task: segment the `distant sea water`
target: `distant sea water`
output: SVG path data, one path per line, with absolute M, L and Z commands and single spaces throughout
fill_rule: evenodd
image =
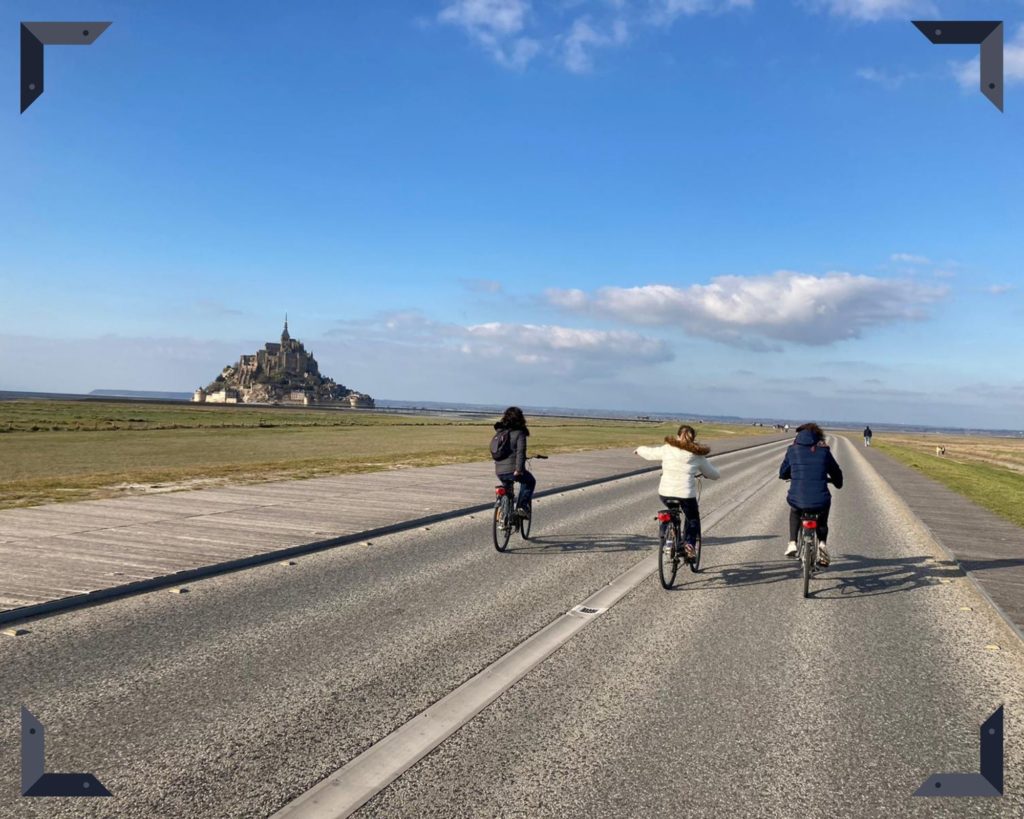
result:
M 737 424 L 762 425 L 768 429 L 777 424 L 795 426 L 801 422 L 793 419 L 710 415 L 687 411 L 638 411 L 521 405 L 525 413 L 539 416 L 620 420 L 648 420 L 654 422 L 688 422 L 698 421 Z M 157 403 L 174 403 L 191 402 L 192 392 L 117 390 L 94 390 L 87 394 L 7 391 L 0 390 L 0 401 L 33 399 L 42 400 L 85 400 L 150 401 Z M 377 399 L 376 406 L 379 411 L 494 417 L 504 411 L 505 405 L 455 402 L 415 401 L 396 399 Z M 868 421 L 875 432 L 887 432 L 1024 438 L 1024 431 L 1016 430 L 928 426 L 924 425 L 875 423 Z M 825 428 L 852 430 L 862 430 L 865 421 L 825 421 L 818 421 Z

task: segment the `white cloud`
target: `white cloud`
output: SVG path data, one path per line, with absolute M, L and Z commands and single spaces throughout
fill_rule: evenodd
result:
M 667 343 L 632 331 L 584 329 L 560 326 L 495 322 L 467 325 L 434 321 L 415 310 L 381 315 L 369 321 L 343 321 L 329 335 L 335 338 L 345 338 L 362 346 L 374 348 L 378 355 L 384 347 L 393 351 L 383 357 L 398 362 L 414 356 L 417 361 L 430 361 L 436 369 L 440 362 L 464 371 L 466 367 L 483 366 L 491 367 L 494 362 L 510 360 L 523 367 L 550 375 L 581 377 L 614 375 L 616 371 L 630 371 L 633 367 L 670 361 L 674 357 Z
M 646 26 L 668 26 L 680 17 L 706 13 L 720 13 L 754 6 L 754 0 L 592 0 L 564 0 L 533 5 L 529 0 L 446 0 L 437 16 L 440 23 L 461 28 L 500 64 L 508 68 L 522 70 L 539 54 L 548 54 L 558 59 L 569 72 L 580 74 L 592 71 L 595 49 L 623 46 L 629 41 L 631 29 Z M 565 15 L 573 15 L 574 19 L 566 29 Z
M 740 9 L 752 8 L 755 0 L 652 0 L 649 15 L 650 22 L 660 25 L 670 24 L 680 17 L 685 16 L 691 16 L 703 13 L 717 13 Z
M 891 261 L 915 265 L 926 265 L 931 264 L 931 260 L 924 256 L 907 253 L 895 253 L 890 256 Z
M 1004 44 L 1004 80 L 1007 85 L 1024 82 L 1024 24 L 1017 29 L 1015 36 Z M 980 85 L 980 55 L 970 60 L 951 63 L 952 72 L 960 85 L 966 89 L 977 89 Z
M 1014 285 L 1004 284 L 995 284 L 986 288 L 987 292 L 993 295 L 1003 295 L 1016 289 Z
M 509 35 L 516 34 L 524 28 L 526 18 L 530 11 L 530 4 L 528 0 L 456 0 L 445 7 L 439 14 L 439 19 L 444 22 L 458 25 L 472 32 L 486 32 L 496 35 Z
M 567 69 L 574 73 L 587 73 L 593 68 L 591 49 L 596 48 L 622 45 L 628 41 L 629 37 L 628 27 L 625 21 L 621 19 L 614 20 L 608 32 L 604 33 L 596 30 L 587 16 L 576 19 L 564 40 L 563 61 Z
M 876 21 L 888 18 L 908 18 L 913 15 L 938 13 L 935 4 L 929 0 L 809 0 L 809 4 L 817 8 L 824 8 L 834 15 L 864 21 Z
M 540 51 L 540 43 L 531 37 L 521 36 L 531 11 L 530 0 L 455 0 L 444 7 L 437 17 L 440 22 L 457 26 L 463 29 L 477 42 L 488 51 L 499 64 L 511 69 L 523 70 Z
M 823 345 L 860 337 L 867 328 L 926 318 L 926 306 L 946 295 L 946 287 L 929 287 L 913 282 L 836 272 L 818 276 L 781 270 L 770 276 L 724 276 L 713 279 L 710 284 L 680 288 L 668 285 L 651 285 L 629 288 L 606 287 L 589 296 L 578 290 L 548 290 L 550 304 L 574 312 L 589 312 L 634 324 L 679 327 L 691 334 L 733 345 L 758 349 L 778 348 L 780 341 L 806 345 Z

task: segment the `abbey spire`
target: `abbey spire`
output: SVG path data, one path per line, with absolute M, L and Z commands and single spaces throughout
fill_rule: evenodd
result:
M 286 344 L 289 341 L 290 337 L 288 329 L 288 324 L 287 313 L 286 313 L 284 322 L 284 326 L 283 331 L 281 337 L 281 341 L 282 345 Z

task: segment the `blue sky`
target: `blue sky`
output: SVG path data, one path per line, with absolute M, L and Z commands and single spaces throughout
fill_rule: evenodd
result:
M 865 0 L 418 0 L 411 2 L 15 2 L 0 6 L 0 74 L 9 79 L 0 107 L 0 389 L 87 391 L 98 387 L 189 391 L 280 332 L 283 313 L 329 376 L 378 397 L 865 421 L 1024 428 L 1022 228 L 1024 224 L 1024 2 Z M 977 90 L 977 47 L 934 47 L 908 22 L 917 18 L 1006 20 L 1006 112 L 999 113 Z M 46 93 L 22 116 L 18 112 L 19 20 L 113 20 L 94 46 L 46 49 Z

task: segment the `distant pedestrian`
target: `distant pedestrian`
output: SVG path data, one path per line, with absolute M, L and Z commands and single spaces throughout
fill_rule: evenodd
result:
M 784 428 L 787 433 L 790 431 L 790 425 L 787 423 Z
M 871 447 L 872 436 L 873 434 L 870 426 L 866 426 L 863 433 L 864 439 L 864 447 Z

